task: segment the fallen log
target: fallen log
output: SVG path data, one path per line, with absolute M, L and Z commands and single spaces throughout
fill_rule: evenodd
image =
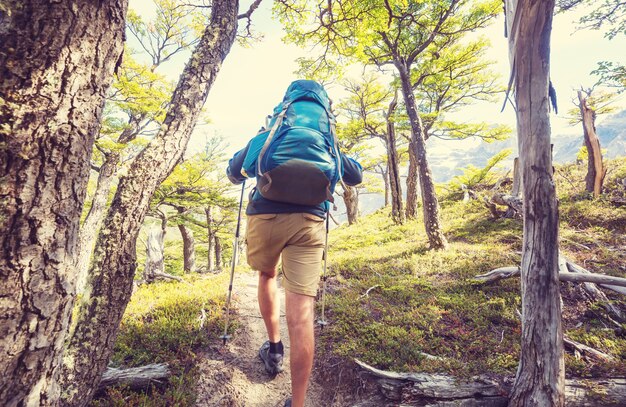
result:
M 152 364 L 138 367 L 122 369 L 109 367 L 103 375 L 98 387 L 98 391 L 102 391 L 106 387 L 114 385 L 123 384 L 135 390 L 148 388 L 150 384 L 160 384 L 167 380 L 170 375 L 169 367 L 165 362 L 158 364 Z
M 603 286 L 610 285 L 622 287 L 626 287 L 626 279 L 624 278 L 610 276 L 590 273 L 588 274 L 578 274 L 560 271 L 558 276 L 560 281 L 565 281 L 581 283 L 595 283 Z M 518 276 L 520 272 L 519 266 L 508 266 L 495 269 L 487 273 L 473 277 L 476 280 L 486 282 L 495 282 L 507 278 Z M 568 262 L 568 269 L 570 264 L 569 262 Z
M 616 359 L 609 355 L 590 347 L 572 340 L 566 336 L 563 336 L 563 341 L 566 348 L 578 352 L 583 355 L 601 362 L 611 362 Z
M 361 361 L 354 359 L 360 367 L 377 378 L 382 393 L 392 401 L 410 401 L 412 405 L 418 405 L 434 407 L 450 407 L 454 406 L 471 407 L 506 407 L 515 378 L 495 375 L 480 375 L 467 380 L 461 380 L 446 374 L 408 373 L 401 373 L 377 369 Z M 600 407 L 626 405 L 626 378 L 610 378 L 608 379 L 567 379 L 565 385 L 566 406 L 571 407 L 582 407 L 595 406 Z
M 598 288 L 596 284 L 609 289 L 626 294 L 626 279 L 604 275 L 594 274 L 575 264 L 568 261 L 562 256 L 559 257 L 559 280 L 578 283 L 582 283 L 583 288 L 587 294 L 591 299 L 599 304 L 607 311 L 609 320 L 615 327 L 620 328 L 620 323 L 626 321 L 620 310 L 612 304 L 606 295 Z M 487 283 L 492 283 L 504 279 L 521 275 L 519 266 L 509 266 L 495 269 L 487 273 L 475 277 L 475 280 L 481 281 Z
M 502 193 L 496 193 L 491 196 L 491 201 L 496 204 L 509 207 L 510 208 L 517 213 L 521 214 L 523 207 L 523 203 L 521 199 L 517 196 L 510 195 Z
M 567 262 L 567 267 L 569 272 L 574 273 L 588 274 L 592 274 L 591 272 L 580 266 L 576 264 L 571 262 Z M 626 288 L 622 287 L 623 286 L 612 285 L 600 284 L 600 286 L 604 288 L 621 294 L 626 295 Z

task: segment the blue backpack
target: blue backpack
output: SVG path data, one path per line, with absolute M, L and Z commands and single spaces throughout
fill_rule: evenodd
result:
M 257 176 L 257 189 L 264 198 L 275 201 L 308 206 L 318 205 L 326 201 L 335 202 L 332 193 L 341 176 L 342 169 L 335 129 L 335 119 L 330 110 L 330 104 L 327 94 L 321 85 L 314 81 L 306 80 L 297 80 L 290 85 L 282 102 L 276 108 L 267 129 L 258 133 L 250 143 L 241 171 L 244 176 Z

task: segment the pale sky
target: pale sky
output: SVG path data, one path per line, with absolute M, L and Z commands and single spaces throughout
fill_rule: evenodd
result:
M 307 51 L 283 43 L 280 24 L 271 19 L 271 1 L 265 0 L 253 16 L 256 31 L 264 34 L 264 39 L 248 48 L 235 44 L 226 59 L 211 90 L 205 107 L 209 114 L 212 124 L 197 127 L 188 147 L 191 151 L 201 149 L 207 136 L 221 135 L 229 145 L 224 151 L 229 155 L 243 147 L 263 123 L 264 118 L 282 98 L 284 92 L 291 81 L 298 79 L 293 72 L 297 69 L 295 58 L 305 55 Z M 567 124 L 563 114 L 573 105 L 571 101 L 575 96 L 575 90 L 581 86 L 590 86 L 598 79 L 590 75 L 599 60 L 607 60 L 626 63 L 626 37 L 622 35 L 610 41 L 604 38 L 602 32 L 590 30 L 574 31 L 579 13 L 568 13 L 554 16 L 551 50 L 551 78 L 557 92 L 560 115 L 551 117 L 552 134 L 576 133 L 580 131 Z M 503 36 L 503 18 L 499 18 L 494 24 L 482 33 L 493 43 L 488 58 L 498 61 L 492 69 L 500 74 L 507 82 L 509 68 L 507 39 Z M 486 104 L 466 109 L 463 113 L 469 119 L 505 123 L 515 127 L 515 116 L 510 106 L 501 114 L 502 99 L 494 104 Z M 161 71 L 174 79 L 178 76 L 189 54 L 181 54 L 177 60 L 168 63 Z M 151 0 L 130 0 L 130 6 L 144 15 L 150 15 Z M 340 96 L 338 89 L 329 88 L 329 96 L 335 100 Z M 250 1 L 242 1 L 241 10 L 245 11 Z M 623 98 L 620 103 L 625 104 Z

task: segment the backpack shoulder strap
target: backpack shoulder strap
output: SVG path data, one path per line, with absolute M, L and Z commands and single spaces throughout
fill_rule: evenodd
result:
M 273 138 L 277 130 L 280 126 L 286 114 L 287 110 L 291 103 L 284 104 L 282 110 L 277 117 L 273 125 L 259 154 L 257 161 L 257 175 L 267 177 L 267 174 L 264 174 L 261 169 L 261 165 L 262 159 L 270 145 Z M 271 179 L 267 180 L 271 183 Z

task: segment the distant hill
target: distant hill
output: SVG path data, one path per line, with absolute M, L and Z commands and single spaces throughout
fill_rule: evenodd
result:
M 505 165 L 510 165 L 513 159 L 517 154 L 517 138 L 513 136 L 508 139 L 500 142 L 487 143 L 483 142 L 472 148 L 465 147 L 457 141 L 428 140 L 429 155 L 428 159 L 436 182 L 447 182 L 453 177 L 462 173 L 462 169 L 471 164 L 478 167 L 484 167 L 490 157 L 505 149 L 510 148 L 514 151 Z M 626 110 L 622 111 L 603 120 L 597 127 L 597 131 L 602 148 L 606 152 L 605 157 L 614 158 L 626 155 Z M 561 164 L 575 161 L 578 152 L 583 143 L 582 128 L 578 131 L 573 128 L 572 133 L 553 135 L 552 139 L 554 146 L 554 162 Z
M 484 167 L 489 159 L 502 150 L 510 148 L 514 151 L 501 165 L 506 168 L 512 168 L 512 162 L 517 153 L 517 139 L 515 135 L 504 141 L 490 143 L 480 142 L 468 147 L 467 143 L 456 141 L 447 141 L 433 138 L 427 141 L 428 160 L 435 182 L 442 183 L 450 181 L 453 177 L 462 173 L 464 168 L 471 164 L 477 167 Z M 621 156 L 626 156 L 626 109 L 603 120 L 597 127 L 602 149 L 606 151 L 606 158 L 615 158 Z M 572 133 L 553 135 L 552 139 L 554 146 L 554 162 L 561 164 L 575 161 L 578 152 L 583 142 L 582 129 L 579 125 L 577 129 L 572 128 Z M 384 197 L 379 194 L 365 194 L 360 197 L 360 209 L 362 214 L 370 214 L 384 205 Z M 340 223 L 346 221 L 345 208 L 341 199 L 336 200 L 338 211 L 333 214 Z M 402 189 L 406 194 L 406 185 L 403 177 Z M 406 169 L 402 172 L 406 174 Z

